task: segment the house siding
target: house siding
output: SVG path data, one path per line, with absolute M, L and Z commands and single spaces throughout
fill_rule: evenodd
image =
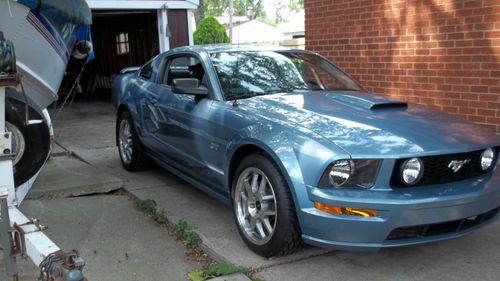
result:
M 500 0 L 459 1 L 447 0 L 410 0 L 406 1 L 386 0 L 307 0 L 305 4 L 305 25 L 306 49 L 318 52 L 332 60 L 362 82 L 369 90 L 388 95 L 394 98 L 433 106 L 485 126 L 500 134 Z

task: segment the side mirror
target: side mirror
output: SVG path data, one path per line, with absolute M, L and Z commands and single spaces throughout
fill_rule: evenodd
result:
M 139 71 L 141 67 L 137 66 L 132 66 L 134 67 L 126 67 L 120 70 L 120 74 L 126 74 L 133 73 Z
M 203 96 L 208 95 L 208 88 L 203 85 L 199 85 L 199 80 L 195 78 L 177 78 L 172 80 L 172 89 L 174 93 L 185 94 L 190 95 Z

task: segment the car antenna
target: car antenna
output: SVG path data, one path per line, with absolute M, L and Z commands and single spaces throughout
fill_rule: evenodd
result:
M 239 55 L 240 43 L 240 32 L 241 28 L 238 28 L 238 32 L 237 47 L 236 53 L 237 55 L 236 68 L 237 74 L 236 72 L 236 77 L 238 78 L 240 77 L 239 72 L 239 59 L 240 53 Z M 235 98 L 233 102 L 233 107 L 235 107 L 239 106 L 239 102 L 237 98 Z M 232 41 L 232 38 L 231 39 Z

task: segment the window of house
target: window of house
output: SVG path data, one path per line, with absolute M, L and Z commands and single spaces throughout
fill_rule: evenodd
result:
M 121 55 L 128 54 L 129 52 L 129 42 L 128 33 L 124 32 L 123 32 L 116 34 L 116 49 L 117 55 Z

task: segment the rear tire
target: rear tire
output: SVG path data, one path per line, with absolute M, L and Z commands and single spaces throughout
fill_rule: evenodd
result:
M 150 166 L 150 161 L 144 152 L 144 147 L 140 141 L 135 128 L 132 117 L 128 111 L 123 111 L 118 119 L 116 129 L 116 139 L 118 146 L 121 163 L 124 168 L 129 171 L 139 171 L 148 169 Z
M 279 256 L 287 255 L 295 251 L 301 244 L 301 235 L 292 195 L 286 181 L 277 165 L 263 153 L 256 153 L 244 158 L 237 168 L 232 186 L 233 190 L 232 199 L 234 217 L 240 234 L 243 240 L 252 251 L 264 257 Z

